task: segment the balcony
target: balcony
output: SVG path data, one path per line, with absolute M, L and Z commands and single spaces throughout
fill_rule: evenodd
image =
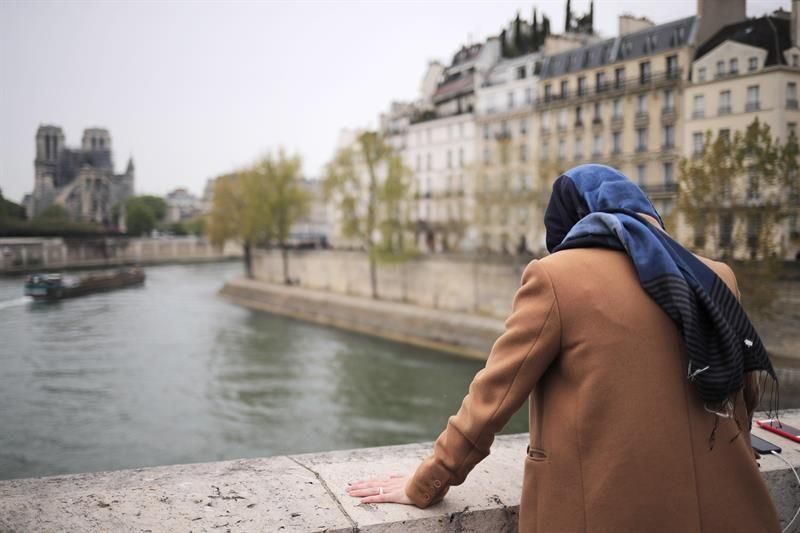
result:
M 611 127 L 614 129 L 621 129 L 623 125 L 623 118 L 620 114 L 619 116 L 612 116 L 611 121 Z
M 576 130 L 579 129 L 583 129 L 584 125 L 583 121 L 581 120 L 576 120 L 574 123 L 574 127 Z
M 558 132 L 566 132 L 567 128 L 567 125 L 565 124 L 559 124 L 557 128 L 558 130 Z
M 789 109 L 798 109 L 798 99 L 793 99 L 791 98 L 786 100 L 786 108 Z
M 634 121 L 636 126 L 646 126 L 649 122 L 649 114 L 646 112 L 637 112 L 635 116 L 635 121 Z
M 665 183 L 657 184 L 645 184 L 639 186 L 646 194 L 657 196 L 661 195 L 668 196 L 675 194 L 678 190 L 678 183 L 670 181 Z
M 637 147 L 636 145 L 635 151 L 637 154 L 646 153 L 648 149 L 646 145 L 638 145 Z
M 692 117 L 693 119 L 697 119 L 704 118 L 705 116 L 704 110 L 694 110 L 692 113 Z
M 657 74 L 649 74 L 643 77 L 638 76 L 627 79 L 616 79 L 611 83 L 605 83 L 595 87 L 593 91 L 586 88 L 571 94 L 567 92 L 557 95 L 546 95 L 534 103 L 535 106 L 554 105 L 558 102 L 570 104 L 587 99 L 592 100 L 602 93 L 640 92 L 644 90 L 673 86 L 680 82 L 682 71 L 677 68 L 667 71 L 663 71 Z
M 727 105 L 729 106 L 720 106 L 718 109 L 718 115 L 721 116 L 727 115 L 731 114 L 732 111 L 731 106 Z
M 747 102 L 745 109 L 746 112 L 752 112 L 760 110 L 760 101 L 754 101 L 752 102 Z

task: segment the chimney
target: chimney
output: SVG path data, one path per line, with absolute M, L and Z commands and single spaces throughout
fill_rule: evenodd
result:
M 652 21 L 645 17 L 638 18 L 630 14 L 623 14 L 618 17 L 618 35 L 622 36 L 652 27 L 655 25 Z
M 793 46 L 798 46 L 798 43 L 800 43 L 800 26 L 799 22 L 800 14 L 800 0 L 792 0 L 791 17 L 791 41 Z
M 704 42 L 721 29 L 727 25 L 742 21 L 746 19 L 746 0 L 697 0 L 697 15 L 699 19 L 697 31 L 694 44 L 698 45 Z

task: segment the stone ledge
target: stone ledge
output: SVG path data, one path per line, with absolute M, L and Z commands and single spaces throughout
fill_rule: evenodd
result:
M 399 532 L 516 531 L 527 433 L 497 437 L 490 456 L 477 466 L 463 485 L 452 488 L 443 502 L 424 511 L 408 505 L 363 505 L 345 494 L 346 483 L 355 479 L 412 470 L 431 451 L 431 443 L 182 465 L 49 477 L 0 481 L 0 530 L 13 532 L 98 531 L 198 531 L 341 532 L 390 533 Z M 784 524 L 800 504 L 800 490 L 790 469 L 775 456 L 762 457 L 760 468 Z M 800 466 L 800 445 L 755 428 L 753 432 L 783 447 L 782 456 L 796 466 Z M 784 413 L 785 422 L 800 426 L 800 409 Z

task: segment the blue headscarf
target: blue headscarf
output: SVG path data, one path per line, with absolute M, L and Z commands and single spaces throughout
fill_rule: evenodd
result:
M 663 221 L 643 191 L 619 171 L 605 165 L 585 164 L 571 169 L 555 181 L 551 198 L 545 213 L 546 243 L 551 253 L 570 248 L 601 247 L 624 251 L 631 258 L 643 288 L 676 324 L 685 342 L 689 359 L 688 378 L 693 381 L 702 400 L 716 412 L 729 410 L 731 396 L 743 386 L 745 372 L 764 370 L 777 380 L 763 344 L 736 297 L 716 274 L 695 256 L 662 231 Z M 657 221 L 661 229 L 648 222 L 641 214 L 652 216 Z

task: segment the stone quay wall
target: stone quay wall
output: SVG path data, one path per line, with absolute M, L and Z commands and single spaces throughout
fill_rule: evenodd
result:
M 381 301 L 401 303 L 428 310 L 458 313 L 445 321 L 454 331 L 436 333 L 440 338 L 457 339 L 469 334 L 468 328 L 457 326 L 468 315 L 496 319 L 495 338 L 503 331 L 502 322 L 509 314 L 513 296 L 519 286 L 528 259 L 516 257 L 472 257 L 444 254 L 422 255 L 404 263 L 379 266 L 377 272 L 379 297 Z M 300 287 L 322 292 L 371 299 L 369 265 L 365 253 L 357 251 L 327 250 L 290 251 L 289 271 Z M 780 282 L 774 316 L 766 318 L 751 317 L 771 354 L 783 359 L 800 359 L 800 330 L 797 326 L 800 315 L 800 269 L 796 264 L 786 271 L 793 275 Z M 291 313 L 282 313 L 278 307 L 260 309 L 323 323 L 354 323 L 357 327 L 347 328 L 387 337 L 378 331 L 369 331 L 369 323 L 350 315 L 347 309 L 335 310 L 328 320 L 322 320 L 323 309 L 316 305 L 317 298 L 310 300 L 307 305 L 302 305 L 303 294 L 296 290 Z M 266 286 L 283 284 L 283 265 L 280 250 L 258 250 L 254 255 L 254 277 L 262 282 L 260 299 L 268 298 L 264 294 L 273 290 Z M 396 319 L 389 306 L 375 309 L 376 314 L 388 309 L 384 322 Z M 484 359 L 491 345 L 490 341 L 471 347 L 484 350 Z M 399 326 L 401 341 L 407 328 Z M 372 316 L 370 321 L 381 323 L 380 317 Z M 435 326 L 443 325 L 433 318 Z M 421 329 L 424 338 L 431 337 Z
M 379 265 L 377 272 L 379 296 L 381 300 L 406 303 L 426 308 L 505 318 L 511 310 L 511 300 L 520 283 L 522 272 L 530 259 L 514 257 L 476 257 L 445 254 L 429 254 L 403 263 Z M 298 279 L 302 287 L 361 297 L 371 297 L 369 265 L 366 254 L 359 251 L 325 250 L 290 251 L 290 277 Z M 259 250 L 254 256 L 254 275 L 257 280 L 273 283 L 283 283 L 283 268 L 280 250 Z
M 25 532 L 177 531 L 387 533 L 517 532 L 527 433 L 497 437 L 490 456 L 476 467 L 463 485 L 452 488 L 442 502 L 424 510 L 401 504 L 361 504 L 344 490 L 349 481 L 401 472 L 410 472 L 433 450 L 430 443 L 160 467 L 37 478 L 0 481 L 0 531 Z M 800 503 L 800 488 L 789 466 L 772 455 L 760 458 L 760 470 L 785 528 Z M 800 446 L 755 427 L 752 432 L 783 447 L 782 456 L 796 468 L 800 466 Z M 785 422 L 800 426 L 800 410 L 784 412 Z M 797 522 L 790 531 L 800 533 Z
M 217 261 L 241 257 L 242 253 L 241 247 L 229 242 L 224 247 L 216 247 L 204 239 L 195 237 L 181 237 L 150 239 L 146 238 L 100 237 L 96 238 L 66 239 L 60 238 L 0 238 L 0 274 L 16 274 L 34 271 L 83 268 L 108 267 L 137 264 L 142 265 L 172 262 L 192 262 Z

